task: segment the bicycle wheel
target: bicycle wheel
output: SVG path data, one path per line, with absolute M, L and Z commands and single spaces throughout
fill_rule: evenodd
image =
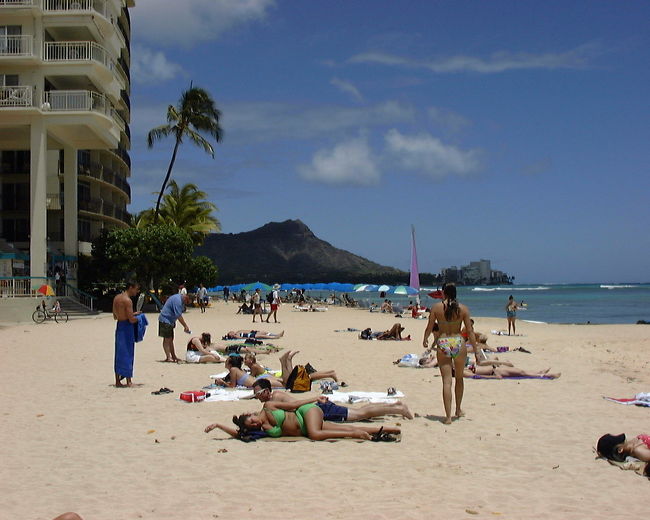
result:
M 41 310 L 36 310 L 32 315 L 32 317 L 33 321 L 37 323 L 41 323 L 45 321 L 46 317 L 46 314 Z
M 68 316 L 67 312 L 62 311 L 57 313 L 54 316 L 56 322 L 59 323 L 66 323 L 68 320 Z

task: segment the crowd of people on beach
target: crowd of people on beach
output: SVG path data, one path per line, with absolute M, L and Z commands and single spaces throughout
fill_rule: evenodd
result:
M 299 352 L 288 350 L 279 357 L 280 370 L 276 372 L 262 365 L 256 356 L 278 352 L 278 347 L 262 343 L 283 338 L 285 333 L 248 329 L 232 330 L 223 334 L 224 346 L 214 345 L 209 331 L 193 337 L 183 314 L 191 298 L 181 290 L 167 299 L 158 317 L 158 330 L 167 362 L 180 362 L 174 348 L 174 329 L 177 321 L 190 336 L 187 343 L 185 363 L 224 363 L 226 376 L 215 378 L 214 385 L 226 388 L 248 388 L 264 407 L 259 411 L 233 416 L 231 423 L 212 423 L 204 429 L 207 433 L 217 428 L 238 439 L 250 441 L 265 437 L 302 436 L 315 440 L 346 438 L 381 441 L 394 441 L 399 439 L 400 428 L 396 426 L 355 425 L 341 424 L 388 415 L 400 415 L 408 420 L 414 416 L 404 402 L 374 403 L 355 408 L 335 404 L 325 394 L 301 398 L 292 396 L 288 391 L 309 391 L 314 381 L 326 380 L 337 386 L 347 386 L 339 380 L 336 370 L 316 370 L 310 364 L 294 366 L 293 359 Z M 408 353 L 410 366 L 439 369 L 442 381 L 443 423 L 449 424 L 463 416 L 464 378 L 532 378 L 555 379 L 561 376 L 549 369 L 530 371 L 517 367 L 510 361 L 500 359 L 493 354 L 507 351 L 509 347 L 490 347 L 487 334 L 475 331 L 469 309 L 458 301 L 455 284 L 445 284 L 442 289 L 442 298 L 428 310 L 429 314 L 422 341 L 424 352 L 418 357 Z M 114 298 L 113 313 L 116 320 L 115 387 L 132 386 L 133 347 L 142 318 L 140 312 L 134 311 L 132 301 L 139 291 L 139 285 L 130 281 L 124 292 Z M 634 457 L 641 465 L 636 467 L 639 473 L 650 476 L 650 436 L 642 434 L 634 437 L 606 434 L 598 440 L 597 451 L 600 456 L 616 463 L 625 462 L 627 457 Z M 403 336 L 405 326 L 398 322 L 385 331 L 360 330 L 359 340 L 411 340 L 411 335 Z M 520 306 L 511 295 L 506 305 L 507 335 L 516 335 L 516 312 Z M 258 316 L 263 321 L 261 291 L 255 290 L 249 299 L 253 323 Z M 277 311 L 282 302 L 276 285 L 268 300 L 271 306 L 266 323 L 272 316 L 277 323 Z M 411 303 L 412 317 L 419 317 L 422 309 L 419 302 Z M 393 314 L 392 303 L 385 299 L 379 311 Z M 324 389 L 331 390 L 330 383 L 322 384 Z M 514 350 L 531 353 L 522 347 Z M 242 307 L 248 305 L 243 297 Z M 401 365 L 402 358 L 394 362 Z

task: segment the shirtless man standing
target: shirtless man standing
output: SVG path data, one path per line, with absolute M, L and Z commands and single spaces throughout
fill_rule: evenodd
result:
M 131 298 L 138 294 L 140 287 L 138 283 L 131 281 L 127 283 L 125 291 L 115 296 L 113 300 L 113 307 L 112 307 L 114 319 L 117 320 L 115 336 L 115 358 L 114 362 L 115 382 L 115 387 L 132 387 L 133 364 L 134 360 L 135 332 L 134 324 L 139 320 L 135 317 L 141 312 L 134 312 Z M 126 386 L 121 382 L 126 377 Z

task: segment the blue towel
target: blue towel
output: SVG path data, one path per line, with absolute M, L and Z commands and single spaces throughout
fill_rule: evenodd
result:
M 138 320 L 136 324 L 134 324 L 135 328 L 135 342 L 141 342 L 144 338 L 145 333 L 147 327 L 149 323 L 145 315 L 141 314 L 136 316 Z
M 133 324 L 128 321 L 118 321 L 116 326 L 115 337 L 115 349 L 114 372 L 120 376 L 126 378 L 131 378 L 133 374 L 135 335 L 135 330 Z

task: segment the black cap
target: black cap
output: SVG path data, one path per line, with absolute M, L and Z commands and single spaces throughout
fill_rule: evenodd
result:
M 615 447 L 624 442 L 625 442 L 626 438 L 625 434 L 616 435 L 606 434 L 599 439 L 597 445 L 597 452 L 608 459 L 622 462 L 625 458 L 625 456 L 616 451 Z

